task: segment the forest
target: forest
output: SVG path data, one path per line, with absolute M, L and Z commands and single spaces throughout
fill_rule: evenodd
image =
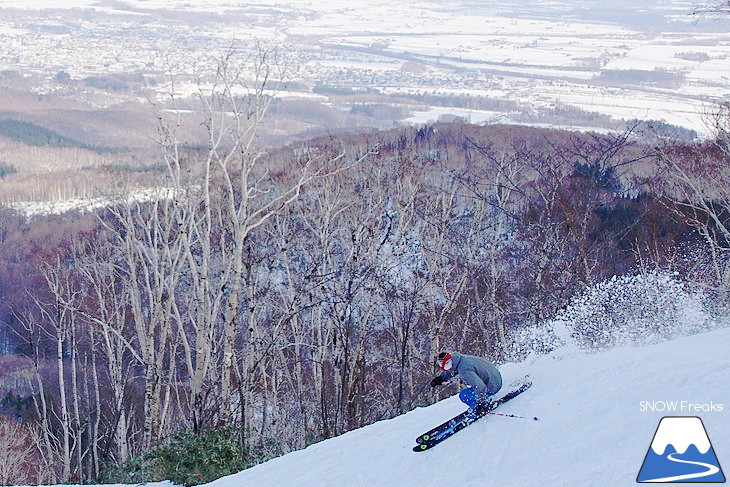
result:
M 103 211 L 28 217 L 0 207 L 0 318 L 3 324 L 0 395 L 0 483 L 136 482 L 167 478 L 190 486 L 440 399 L 425 386 L 434 372 L 434 356 L 445 348 L 485 356 L 499 363 L 519 358 L 512 336 L 549 320 L 587 287 L 618 276 L 671 272 L 691 290 L 727 305 L 730 190 L 730 105 L 720 105 L 706 115 L 714 134 L 703 140 L 679 142 L 638 123 L 608 135 L 505 125 L 470 125 L 461 121 L 326 136 L 273 149 L 257 145 L 272 100 L 265 82 L 246 84 L 247 96 L 233 89 L 241 69 L 225 58 L 219 67 L 217 83 L 197 100 L 209 143 L 195 147 L 178 138 L 174 114 L 160 112 L 157 131 L 164 170 L 147 174 L 159 197 L 143 202 L 127 196 L 124 187 Z M 266 62 L 255 65 L 259 80 L 271 80 Z M 586 344 L 601 331 L 587 328 Z

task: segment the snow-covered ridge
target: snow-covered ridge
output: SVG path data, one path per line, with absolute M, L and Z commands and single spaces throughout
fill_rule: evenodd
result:
M 87 198 L 71 198 L 60 201 L 20 201 L 7 204 L 7 206 L 30 218 L 43 215 L 59 215 L 73 211 L 88 212 L 108 207 L 116 203 L 141 203 L 166 199 L 170 198 L 173 190 L 168 188 L 158 187 L 136 189 L 123 196 L 118 196 Z

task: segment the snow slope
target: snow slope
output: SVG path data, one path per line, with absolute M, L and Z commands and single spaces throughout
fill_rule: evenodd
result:
M 502 368 L 506 384 L 529 372 L 535 383 L 530 390 L 506 405 L 501 412 L 540 417 L 538 421 L 491 416 L 482 420 L 429 451 L 420 453 L 411 452 L 417 435 L 461 411 L 463 407 L 455 396 L 426 408 L 420 408 L 399 417 L 362 428 L 210 483 L 208 487 L 254 487 L 429 486 L 456 485 L 463 487 L 495 485 L 512 486 L 609 486 L 633 485 L 661 418 L 665 416 L 698 416 L 702 419 L 721 465 L 730 465 L 730 382 L 726 379 L 730 364 L 730 329 L 722 329 L 664 343 L 635 348 L 623 348 L 595 354 L 548 355 L 520 364 L 510 364 Z M 650 404 L 656 409 L 677 406 L 675 411 L 651 411 Z

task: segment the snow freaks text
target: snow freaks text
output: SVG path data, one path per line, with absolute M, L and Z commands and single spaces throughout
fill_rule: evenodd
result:
M 722 412 L 724 409 L 724 404 L 712 402 L 706 403 L 698 403 L 684 400 L 680 401 L 668 401 L 660 400 L 658 401 L 640 401 L 640 412 L 660 412 L 681 413 L 694 414 L 704 412 Z

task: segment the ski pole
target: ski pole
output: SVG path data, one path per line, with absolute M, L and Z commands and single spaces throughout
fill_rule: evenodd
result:
M 511 414 L 498 413 L 494 412 L 487 412 L 484 414 L 494 415 L 513 418 L 522 419 L 532 419 L 536 421 L 540 419 L 537 417 L 529 418 L 529 417 Z

